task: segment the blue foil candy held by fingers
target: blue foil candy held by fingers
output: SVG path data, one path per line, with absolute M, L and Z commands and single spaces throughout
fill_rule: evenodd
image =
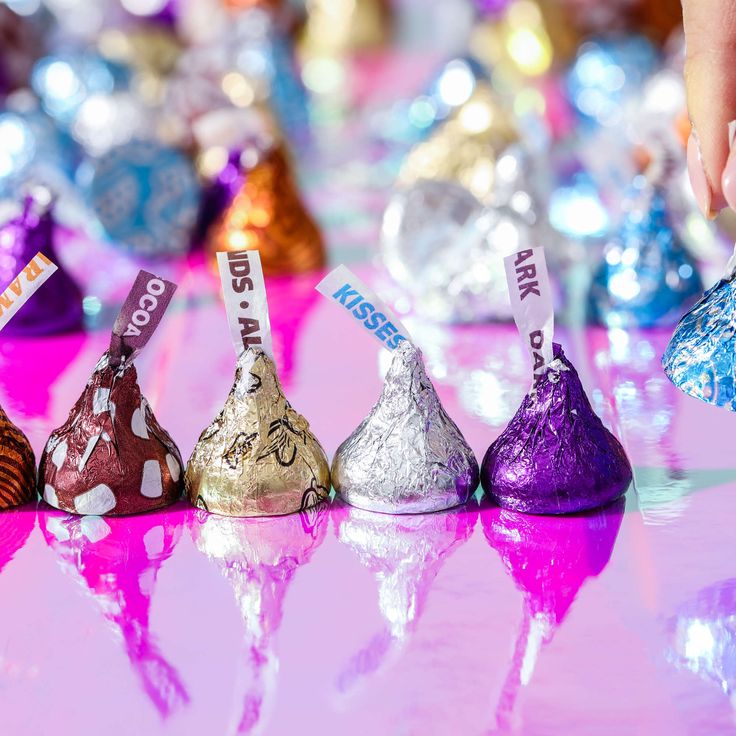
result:
M 606 248 L 602 263 L 594 276 L 589 296 L 589 310 L 591 321 L 610 327 L 650 327 L 674 324 L 702 292 L 703 286 L 695 261 L 685 249 L 674 231 L 661 186 L 648 184 L 643 185 L 626 215 L 619 232 Z
M 665 373 L 675 386 L 687 394 L 702 401 L 736 411 L 736 363 L 734 315 L 736 308 L 736 249 L 727 266 L 725 276 L 703 295 L 699 302 L 680 320 L 668 345 L 662 360 Z

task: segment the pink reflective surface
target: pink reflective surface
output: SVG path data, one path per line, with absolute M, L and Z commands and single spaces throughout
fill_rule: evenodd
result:
M 338 503 L 316 515 L 240 521 L 206 515 L 181 503 L 167 512 L 127 519 L 73 518 L 43 505 L 0 515 L 0 732 L 10 734 L 422 734 L 736 734 L 736 570 L 733 560 L 736 496 L 732 414 L 680 395 L 661 374 L 658 361 L 668 337 L 666 333 L 572 332 L 560 329 L 558 335 L 600 414 L 622 439 L 635 467 L 636 484 L 624 502 L 588 515 L 566 518 L 525 517 L 482 504 L 432 516 L 388 517 L 350 509 Z M 381 367 L 376 345 L 311 291 L 312 276 L 297 282 L 269 283 L 277 359 L 290 402 L 307 416 L 329 455 L 367 412 L 381 389 Z M 200 431 L 221 406 L 232 380 L 234 358 L 214 279 L 201 268 L 180 267 L 178 300 L 138 363 L 142 389 L 187 458 Z M 448 329 L 411 324 L 443 401 L 480 457 L 514 411 L 529 382 L 527 361 L 513 325 Z M 0 344 L 0 400 L 39 452 L 50 430 L 64 419 L 108 340 L 106 329 L 86 336 L 61 337 L 41 342 L 3 340 Z

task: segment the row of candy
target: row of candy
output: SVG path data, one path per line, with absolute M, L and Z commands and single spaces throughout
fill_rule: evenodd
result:
M 605 504 L 625 493 L 633 474 L 622 446 L 594 413 L 576 372 L 553 337 L 552 296 L 542 249 L 525 249 L 505 259 L 516 319 L 534 363 L 533 386 L 508 426 L 487 451 L 481 470 L 461 431 L 444 410 L 417 349 L 398 317 L 359 279 L 342 266 L 334 270 L 316 289 L 394 354 L 381 396 L 367 418 L 339 447 L 331 466 L 305 418 L 292 408 L 283 393 L 271 354 L 265 286 L 258 252 L 222 253 L 218 259 L 231 335 L 238 359 L 234 383 L 223 409 L 201 435 L 185 470 L 175 442 L 156 420 L 138 385 L 134 360 L 159 323 L 176 287 L 170 282 L 142 270 L 114 323 L 109 351 L 104 354 L 65 423 L 51 434 L 40 461 L 37 486 L 48 504 L 78 514 L 132 514 L 159 508 L 178 500 L 184 487 L 191 502 L 214 513 L 238 516 L 276 515 L 306 510 L 327 499 L 331 485 L 350 504 L 373 511 L 408 513 L 436 511 L 467 502 L 481 480 L 486 491 L 501 505 L 533 513 L 568 513 Z M 35 493 L 33 453 L 23 435 L 5 417 L 3 506 L 27 501 Z M 20 294 L 24 283 L 39 282 L 28 269 L 19 276 Z M 15 310 L 22 301 L 5 292 Z

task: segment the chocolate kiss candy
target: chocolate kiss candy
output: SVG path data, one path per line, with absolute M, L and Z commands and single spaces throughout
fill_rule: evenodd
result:
M 7 509 L 27 502 L 35 498 L 35 457 L 28 439 L 8 418 L 4 411 L 0 406 L 0 509 Z
M 249 249 L 259 249 L 264 275 L 284 275 L 315 270 L 325 265 L 325 251 L 321 232 L 302 202 L 283 149 L 276 147 L 263 154 L 262 158 L 246 175 L 243 185 L 221 217 L 210 229 L 208 236 L 208 250 L 214 260 L 217 252 Z
M 673 229 L 663 194 L 658 187 L 649 192 L 645 189 L 638 194 L 638 198 L 625 218 L 618 234 L 607 246 L 600 266 L 594 276 L 589 296 L 589 309 L 592 320 L 609 327 L 648 327 L 674 324 L 680 316 L 701 295 L 703 287 L 696 262 L 688 253 Z
M 703 401 L 736 411 L 736 360 L 734 356 L 734 312 L 736 305 L 736 270 L 729 279 L 723 279 L 705 293 L 698 303 L 681 319 L 674 332 L 662 359 L 664 371 L 673 384 L 685 393 Z
M 25 200 L 23 214 L 0 227 L 0 291 L 4 291 L 15 278 L 17 274 L 39 251 L 58 266 L 54 276 L 15 316 L 3 330 L 3 335 L 44 335 L 81 329 L 83 325 L 82 295 L 78 286 L 61 265 L 55 250 L 56 225 L 51 207 L 42 205 L 29 196 Z
M 566 358 L 560 346 L 555 343 L 553 360 L 535 389 L 525 396 L 519 409 L 506 428 L 488 450 L 482 463 L 481 478 L 483 488 L 501 506 L 527 513 L 550 514 L 573 513 L 607 504 L 625 493 L 632 479 L 631 467 L 621 444 L 604 426 L 592 409 L 575 370 Z
M 330 482 L 329 466 L 323 449 L 310 431 L 308 422 L 290 406 L 284 395 L 273 362 L 261 349 L 248 348 L 239 358 L 233 386 L 222 410 L 209 427 L 201 434 L 188 465 L 185 480 L 187 493 L 192 503 L 210 512 L 232 516 L 266 516 L 287 514 L 308 509 L 326 499 L 329 494 Z
M 338 449 L 332 464 L 333 485 L 347 503 L 368 510 L 389 513 L 421 513 L 450 508 L 467 501 L 478 485 L 478 463 L 458 428 L 446 413 L 425 370 L 420 351 L 405 340 L 396 350 L 379 400 L 368 416 Z
M 136 369 L 131 361 L 115 369 L 109 363 L 109 354 L 105 353 L 99 362 L 83 393 L 72 409 L 66 423 L 51 434 L 41 459 L 39 474 L 39 489 L 47 503 L 68 512 L 97 515 L 124 515 L 150 511 L 173 503 L 180 497 L 182 489 L 182 465 L 179 451 L 167 432 L 160 427 L 138 386 Z

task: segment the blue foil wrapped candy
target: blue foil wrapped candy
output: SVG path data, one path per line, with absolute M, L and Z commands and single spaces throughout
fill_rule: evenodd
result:
M 182 254 L 188 250 L 197 219 L 200 190 L 194 169 L 188 158 L 178 150 L 152 141 L 133 140 L 111 149 L 96 160 L 90 179 L 89 194 L 92 206 L 108 236 L 118 245 L 139 255 L 151 257 Z
M 736 309 L 736 269 L 729 268 L 730 277 L 719 280 L 679 322 L 662 358 L 662 362 L 665 373 L 675 386 L 687 394 L 702 401 L 736 411 L 736 362 L 734 316 Z
M 589 312 L 591 321 L 610 327 L 650 327 L 674 324 L 682 314 L 702 294 L 703 285 L 695 263 L 673 230 L 664 197 L 660 188 L 645 184 L 625 218 L 618 233 L 605 249 L 603 260 L 594 276 L 589 296 Z

